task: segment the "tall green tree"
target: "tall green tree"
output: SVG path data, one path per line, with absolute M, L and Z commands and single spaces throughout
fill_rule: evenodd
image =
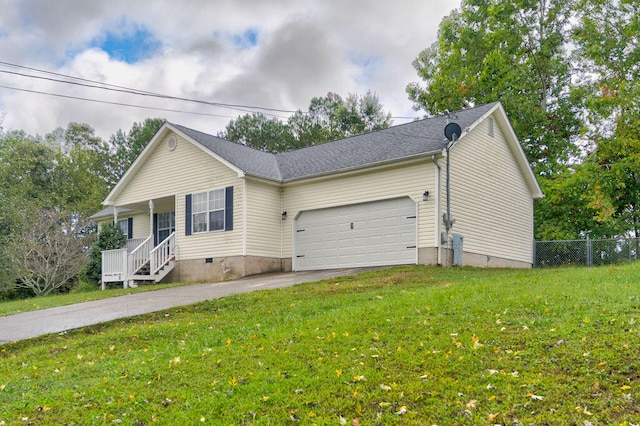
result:
M 640 19 L 640 3 L 635 0 L 581 0 L 577 9 L 579 23 L 574 29 L 573 35 L 582 78 L 578 83 L 585 94 L 588 110 L 585 135 L 592 143 L 586 162 L 593 164 L 595 178 L 608 195 L 614 209 L 614 216 L 617 220 L 617 235 L 631 233 L 640 237 L 640 102 Z
M 37 215 L 38 207 L 45 206 L 51 209 L 55 204 L 55 196 L 56 186 L 52 176 L 55 166 L 55 151 L 37 139 L 21 131 L 14 131 L 3 134 L 0 138 L 0 292 L 11 290 L 15 279 L 14 271 L 10 257 L 11 251 L 9 246 L 13 239 L 14 235 L 29 225 L 24 220 L 30 216 Z
M 239 143 L 267 152 L 275 153 L 285 151 L 293 148 L 297 146 L 297 142 L 288 125 L 275 118 L 269 118 L 264 114 L 259 112 L 249 113 L 230 121 L 223 131 L 219 133 L 219 136 L 228 140 Z
M 99 210 L 102 202 L 110 187 L 110 178 L 113 172 L 114 160 L 109 145 L 99 137 L 95 135 L 95 130 L 87 124 L 75 123 L 71 122 L 64 130 L 60 128 L 46 135 L 45 139 L 50 147 L 54 149 L 55 166 L 50 177 L 55 182 L 55 189 L 52 194 L 55 198 L 55 206 L 57 210 L 72 213 L 81 218 L 85 218 Z
M 280 152 L 290 150 L 363 133 L 388 127 L 391 123 L 391 116 L 390 112 L 385 112 L 377 96 L 370 91 L 364 95 L 350 94 L 345 100 L 338 94 L 329 93 L 326 97 L 314 97 L 310 102 L 309 111 L 305 113 L 298 111 L 288 119 L 286 123 L 276 118 L 270 118 L 261 113 L 247 114 L 231 121 L 218 136 L 268 152 Z
M 539 176 L 538 180 L 545 195 L 544 199 L 539 201 L 534 209 L 535 225 L 535 240 L 568 240 L 584 238 L 588 236 L 595 238 L 608 238 L 616 234 L 617 224 L 614 218 L 615 208 L 608 194 L 596 178 L 595 170 L 596 166 L 590 162 L 586 162 L 567 169 L 561 174 L 553 177 Z
M 310 102 L 308 113 L 297 112 L 289 118 L 288 123 L 297 139 L 301 141 L 303 146 L 311 145 L 386 128 L 392 123 L 390 112 L 386 112 L 378 97 L 375 93 L 368 91 L 365 95 L 351 94 L 344 100 L 340 95 L 329 92 L 325 97 L 314 97 Z
M 580 126 L 579 111 L 580 100 L 571 89 L 570 57 L 567 51 L 569 21 L 571 16 L 571 2 L 567 0 L 525 0 L 505 1 L 483 0 L 463 0 L 460 9 L 453 12 L 440 23 L 438 41 L 420 53 L 413 65 L 424 82 L 409 83 L 407 91 L 416 109 L 423 109 L 429 114 L 439 114 L 494 101 L 503 103 L 530 163 L 538 174 L 552 175 L 563 172 L 563 168 L 578 151 L 574 142 Z

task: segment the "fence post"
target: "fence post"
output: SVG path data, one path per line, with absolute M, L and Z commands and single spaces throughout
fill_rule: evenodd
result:
M 532 262 L 532 266 L 534 269 L 537 265 L 537 243 L 535 239 L 533 241 L 533 251 Z
M 587 236 L 586 241 L 586 255 L 587 267 L 591 267 L 593 263 L 592 254 L 592 245 L 589 236 Z

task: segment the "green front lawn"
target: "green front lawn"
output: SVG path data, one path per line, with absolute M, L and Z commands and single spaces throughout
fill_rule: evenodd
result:
M 0 347 L 0 424 L 121 424 L 130 425 L 235 424 L 403 425 L 460 424 L 632 424 L 640 421 L 640 263 L 614 267 L 535 270 L 446 269 L 427 267 L 402 267 L 281 289 L 234 296 Z

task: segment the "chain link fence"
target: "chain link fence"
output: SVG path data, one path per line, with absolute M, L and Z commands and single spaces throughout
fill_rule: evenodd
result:
M 548 267 L 572 265 L 577 266 L 595 266 L 635 261 L 640 259 L 640 238 L 620 238 L 618 239 L 600 239 L 541 241 L 536 241 L 534 249 L 534 267 Z

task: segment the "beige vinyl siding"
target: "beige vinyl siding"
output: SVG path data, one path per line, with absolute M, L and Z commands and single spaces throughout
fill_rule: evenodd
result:
M 149 236 L 150 230 L 150 222 L 149 217 L 146 213 L 137 214 L 128 216 L 133 218 L 133 239 L 140 238 L 145 238 Z
M 187 140 L 175 134 L 178 140 L 175 150 L 171 151 L 167 148 L 166 138 L 158 141 L 144 164 L 141 164 L 135 175 L 122 190 L 115 200 L 116 205 L 126 205 L 130 203 L 145 203 L 152 199 L 175 196 L 177 260 L 198 259 L 208 257 L 220 257 L 242 255 L 242 213 L 243 181 L 236 172 Z M 234 186 L 234 207 L 233 230 L 202 233 L 185 236 L 185 195 L 226 187 Z M 163 205 L 163 211 L 171 210 Z
M 280 241 L 281 237 L 281 228 L 287 224 L 291 219 L 282 220 L 281 186 L 260 181 L 247 179 L 246 183 L 247 199 L 247 216 L 246 220 L 247 234 L 247 241 L 246 254 L 250 256 L 280 257 L 282 253 Z
M 283 257 L 292 257 L 292 236 L 294 219 L 300 211 L 373 201 L 408 196 L 416 202 L 418 207 L 418 247 L 433 247 L 435 242 L 435 225 L 433 221 L 435 213 L 435 197 L 426 202 L 422 201 L 423 191 L 428 190 L 433 194 L 436 190 L 434 166 L 429 157 L 419 161 L 400 165 L 379 167 L 365 171 L 328 178 L 287 184 L 284 188 L 283 207 L 288 213 L 287 225 L 283 227 Z
M 133 218 L 133 239 L 140 238 L 146 238 L 149 234 L 149 218 L 146 213 L 142 213 L 134 214 L 129 213 L 125 215 L 118 215 L 118 220 L 124 220 L 129 218 Z M 101 218 L 96 222 L 99 230 L 106 224 L 113 222 L 113 216 Z
M 155 199 L 179 193 L 190 193 L 203 190 L 233 185 L 240 181 L 236 172 L 190 142 L 176 135 L 178 142 L 174 151 L 167 149 L 166 138 L 158 141 L 153 149 L 149 154 L 145 163 L 141 164 L 135 175 L 115 198 L 115 205 L 125 205 L 133 203 L 146 202 L 150 199 Z
M 484 120 L 451 149 L 451 212 L 455 222 L 450 232 L 464 235 L 464 251 L 478 254 L 530 263 L 532 259 L 533 229 L 533 202 L 532 195 L 507 143 L 503 131 L 496 120 L 494 124 L 494 137 L 490 136 L 488 120 Z M 446 170 L 443 166 L 443 197 L 445 193 Z M 443 201 L 443 212 L 446 212 L 446 201 Z

